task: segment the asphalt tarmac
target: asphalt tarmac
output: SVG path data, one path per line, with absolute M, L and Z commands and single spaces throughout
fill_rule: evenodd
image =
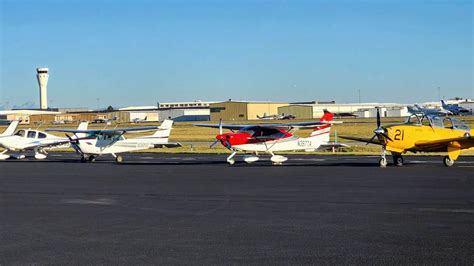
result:
M 384 169 L 377 167 L 377 157 L 311 156 L 289 156 L 289 161 L 284 166 L 272 166 L 267 158 L 252 165 L 241 163 L 229 167 L 225 162 L 226 155 L 135 154 L 124 156 L 126 163 L 118 166 L 110 157 L 99 158 L 95 163 L 80 163 L 76 155 L 67 153 L 54 153 L 46 161 L 24 160 L 0 161 L 0 264 L 285 264 L 405 264 L 409 263 L 438 264 L 474 264 L 474 157 L 463 157 L 451 168 L 444 167 L 440 157 L 418 157 L 406 158 L 406 165 L 402 167 L 390 166 Z

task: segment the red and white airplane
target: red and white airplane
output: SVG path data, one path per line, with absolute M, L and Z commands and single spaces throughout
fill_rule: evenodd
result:
M 318 122 L 309 122 L 285 124 L 236 125 L 233 124 L 227 125 L 222 124 L 222 120 L 219 124 L 197 124 L 194 126 L 215 128 L 219 128 L 219 133 L 216 137 L 216 141 L 211 147 L 219 142 L 225 147 L 232 151 L 231 155 L 227 158 L 227 162 L 231 165 L 235 163 L 234 157 L 238 151 L 253 153 L 256 155 L 248 155 L 244 157 L 244 161 L 248 163 L 252 163 L 259 160 L 258 153 L 263 152 L 272 155 L 271 160 L 274 165 L 280 165 L 289 158 L 279 155 L 275 155 L 274 152 L 299 150 L 310 151 L 314 151 L 321 148 L 342 147 L 348 147 L 346 144 L 329 143 L 331 124 L 342 123 L 333 121 L 333 114 L 325 110 L 325 112 Z M 297 137 L 293 135 L 294 131 L 308 128 L 313 128 L 311 135 L 306 138 Z M 231 133 L 223 133 L 223 129 L 228 129 L 232 131 Z

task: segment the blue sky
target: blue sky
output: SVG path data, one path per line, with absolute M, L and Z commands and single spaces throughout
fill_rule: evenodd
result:
M 83 107 L 96 107 L 98 97 L 102 106 L 152 105 L 159 101 L 220 100 L 229 99 L 291 101 L 318 100 L 335 100 L 339 102 L 358 102 L 357 90 L 361 90 L 362 101 L 407 102 L 438 100 L 438 86 L 445 97 L 474 97 L 473 71 L 473 1 L 283 1 L 148 1 L 144 0 L 126 1 L 61 1 L 44 0 L 40 1 L 2 0 L 0 19 L 0 106 L 8 101 L 10 105 L 31 101 L 38 104 L 38 89 L 35 77 L 35 66 L 50 67 L 49 98 L 52 106 Z

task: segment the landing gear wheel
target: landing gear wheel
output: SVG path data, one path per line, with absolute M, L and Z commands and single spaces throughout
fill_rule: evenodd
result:
M 83 163 L 87 162 L 87 158 L 83 156 L 81 156 L 81 163 Z
M 228 165 L 232 165 L 235 164 L 235 160 L 231 159 L 226 161 L 230 164 Z
M 88 161 L 91 162 L 95 162 L 96 157 L 94 156 L 89 156 Z
M 117 163 L 122 163 L 123 161 L 123 157 L 119 155 L 115 158 Z
M 452 160 L 448 157 L 450 156 L 446 156 L 443 158 L 443 162 L 446 167 L 450 167 L 454 165 L 454 160 Z
M 404 160 L 402 156 L 400 155 L 395 155 L 394 157 L 393 155 L 393 160 L 395 165 L 401 167 L 399 166 L 403 166 L 404 162 Z
M 387 162 L 386 158 L 381 158 L 379 161 L 380 168 L 381 167 L 386 167 L 387 166 Z

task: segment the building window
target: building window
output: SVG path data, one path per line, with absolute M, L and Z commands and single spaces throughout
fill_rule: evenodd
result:
M 225 107 L 212 107 L 214 108 L 210 108 L 210 112 L 213 113 L 217 113 L 222 111 L 225 110 Z
M 244 114 L 239 114 L 240 119 L 241 118 L 245 117 Z

